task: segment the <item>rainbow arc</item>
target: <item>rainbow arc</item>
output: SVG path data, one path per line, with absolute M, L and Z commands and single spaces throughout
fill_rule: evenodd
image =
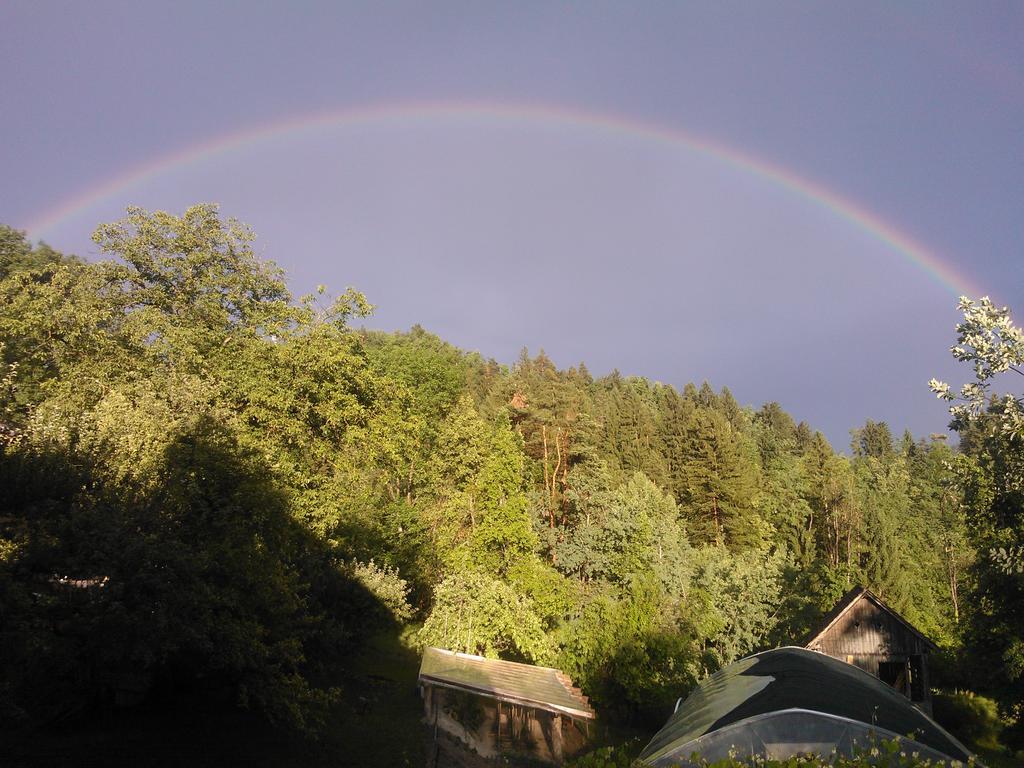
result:
M 533 121 L 607 132 L 611 134 L 681 147 L 743 172 L 768 181 L 854 225 L 918 267 L 931 278 L 956 295 L 980 296 L 983 292 L 934 252 L 873 212 L 818 183 L 773 163 L 717 141 L 651 123 L 611 115 L 553 106 L 502 103 L 419 102 L 356 108 L 299 115 L 222 135 L 162 156 L 127 170 L 81 192 L 35 218 L 26 228 L 33 238 L 43 237 L 67 220 L 125 189 L 170 170 L 275 139 L 322 127 L 425 120 L 454 117 Z

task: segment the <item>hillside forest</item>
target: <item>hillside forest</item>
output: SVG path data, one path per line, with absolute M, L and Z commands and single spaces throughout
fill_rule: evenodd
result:
M 959 394 L 932 382 L 953 404 L 958 441 L 892 433 L 887 424 L 870 420 L 851 430 L 851 444 L 835 446 L 773 402 L 748 407 L 708 381 L 676 387 L 616 372 L 595 378 L 584 364 L 561 370 L 542 352 L 524 352 L 511 366 L 459 349 L 420 327 L 391 334 L 360 328 L 373 307 L 358 291 L 293 297 L 278 267 L 253 255 L 251 231 L 207 204 L 178 216 L 132 208 L 123 221 L 99 226 L 93 239 L 106 258 L 87 261 L 63 255 L 7 226 L 0 231 L 0 723 L 20 727 L 46 726 L 136 701 L 214 701 L 248 710 L 280 730 L 314 735 L 326 726 L 337 701 L 354 695 L 344 665 L 374 634 L 390 628 L 414 649 L 430 645 L 563 668 L 609 721 L 660 723 L 676 698 L 716 668 L 760 649 L 799 642 L 848 588 L 866 585 L 943 649 L 934 682 L 945 689 L 969 689 L 995 700 L 1011 737 L 1024 699 L 1024 458 L 1019 400 L 988 392 L 995 376 L 1024 362 L 1020 332 L 990 303 L 965 301 L 958 355 L 973 383 Z

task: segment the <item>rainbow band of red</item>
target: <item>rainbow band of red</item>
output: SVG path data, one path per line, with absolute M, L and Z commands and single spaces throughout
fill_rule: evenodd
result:
M 617 135 L 680 146 L 743 172 L 766 180 L 853 224 L 910 261 L 955 295 L 981 296 L 983 292 L 927 248 L 870 211 L 819 184 L 772 163 L 716 141 L 650 123 L 609 115 L 551 106 L 502 103 L 445 103 L 418 102 L 393 105 L 380 105 L 302 115 L 223 135 L 160 157 L 101 182 L 32 220 L 27 227 L 30 237 L 40 238 L 71 217 L 127 188 L 166 171 L 276 138 L 321 127 L 458 117 L 532 121 L 599 130 Z

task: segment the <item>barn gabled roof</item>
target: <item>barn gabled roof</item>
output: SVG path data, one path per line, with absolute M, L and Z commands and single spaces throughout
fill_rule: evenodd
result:
M 867 599 L 892 616 L 910 632 L 919 638 L 933 650 L 939 650 L 935 644 L 870 590 L 864 587 L 856 587 L 847 592 L 823 618 L 818 628 L 812 631 L 805 640 L 804 646 L 809 648 L 819 642 L 838 621 L 858 602 L 862 599 Z
M 588 700 L 564 673 L 556 669 L 483 657 L 436 648 L 427 648 L 424 653 L 419 674 L 419 682 L 470 692 L 495 699 L 551 712 L 565 714 L 576 719 L 595 719 L 595 714 Z

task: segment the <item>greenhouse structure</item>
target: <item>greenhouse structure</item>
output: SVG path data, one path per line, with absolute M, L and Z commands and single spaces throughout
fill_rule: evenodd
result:
M 727 666 L 701 683 L 685 700 L 677 704 L 676 711 L 641 753 L 640 760 L 651 767 L 695 765 L 691 758 L 695 753 L 705 761 L 757 755 L 782 760 L 800 754 L 814 754 L 826 757 L 834 752 L 850 756 L 884 741 L 899 739 L 901 751 L 935 761 L 968 761 L 970 751 L 895 689 L 855 666 L 814 651 L 793 647 L 785 647 L 756 654 Z

